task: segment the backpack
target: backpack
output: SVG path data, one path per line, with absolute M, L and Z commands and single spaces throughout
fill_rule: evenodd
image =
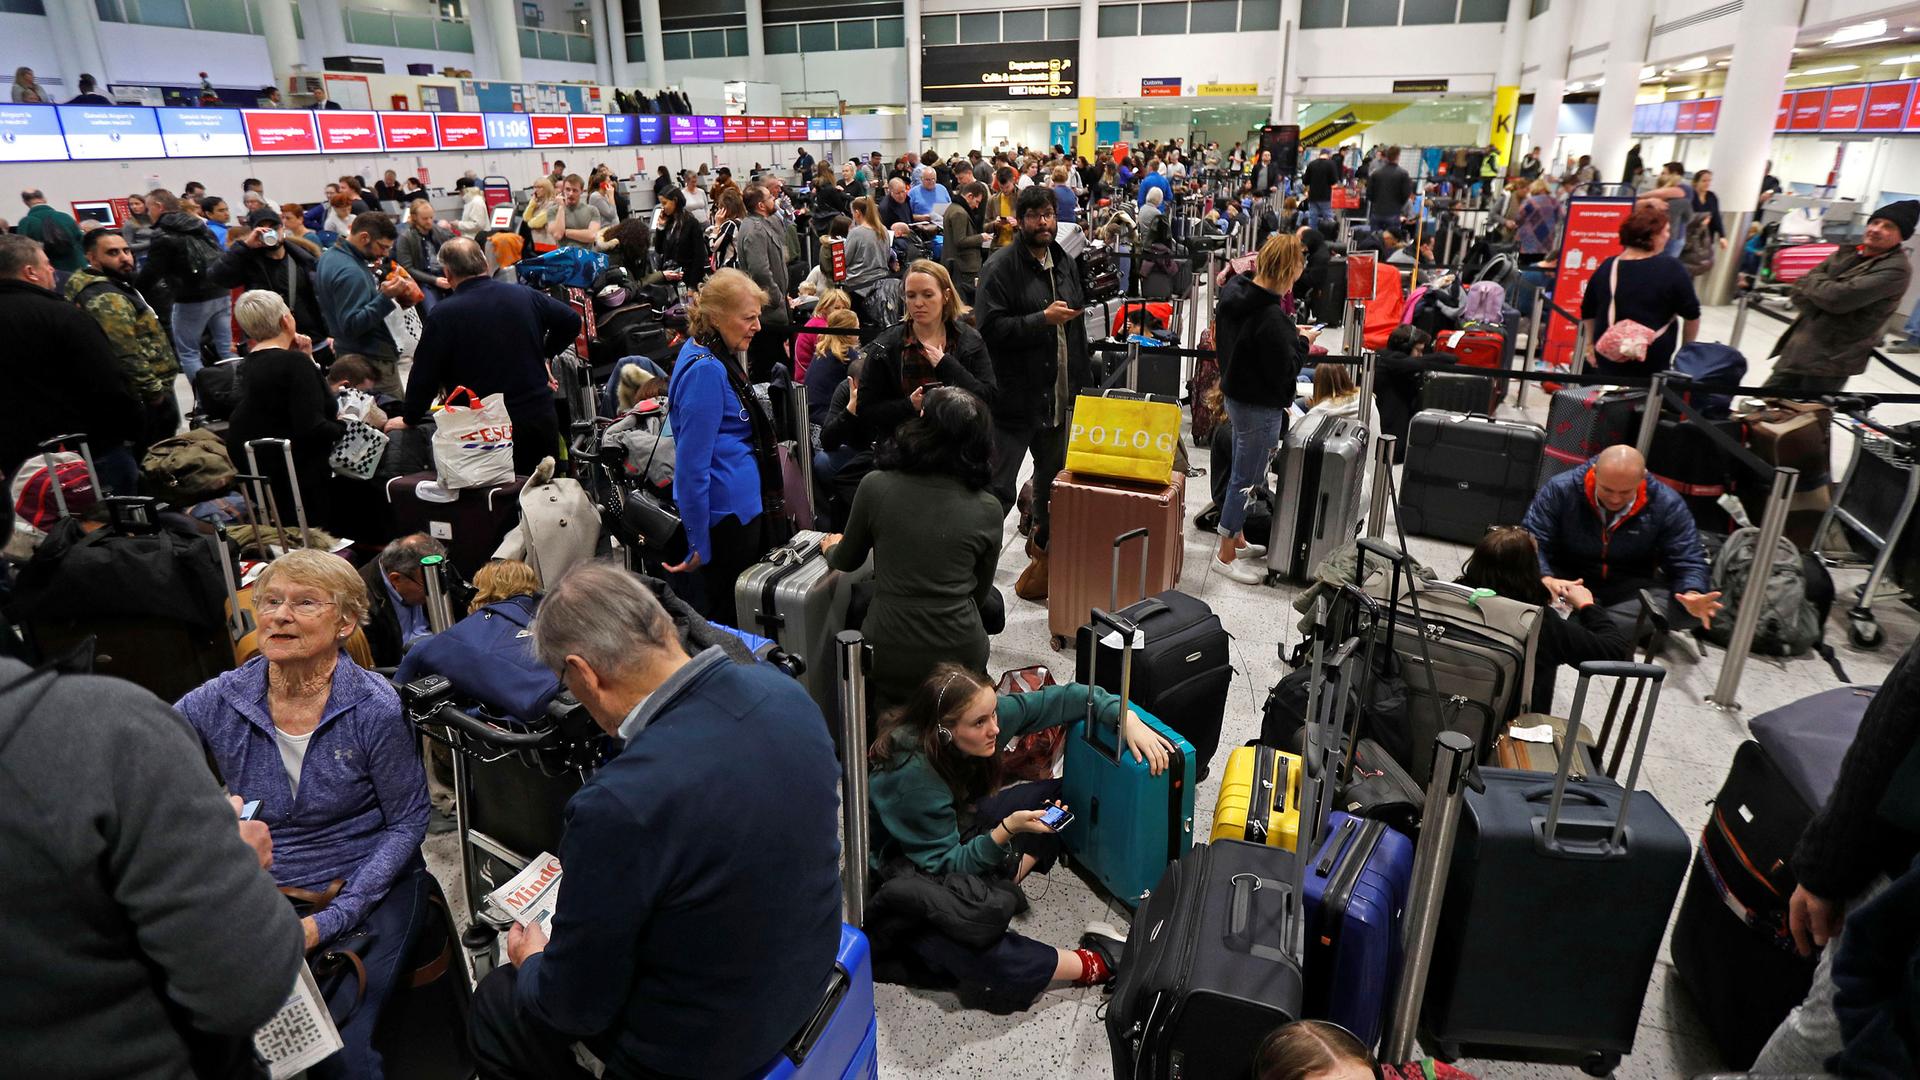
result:
M 197 428 L 152 444 L 143 457 L 141 464 L 144 477 L 165 501 L 184 508 L 229 491 L 238 476 L 227 447 L 219 436 L 204 428 Z
M 203 226 L 202 232 L 182 236 L 183 253 L 181 263 L 181 275 L 183 283 L 189 286 L 200 285 L 213 262 L 219 257 L 218 243 Z
M 1459 320 L 1464 324 L 1480 324 L 1498 328 L 1503 325 L 1504 290 L 1497 284 L 1483 280 L 1470 285 L 1467 289 Z
M 1807 566 L 1795 544 L 1783 537 L 1776 546 L 1765 590 L 1765 606 L 1758 619 L 1751 650 L 1762 655 L 1794 656 L 1806 653 L 1823 640 L 1823 622 L 1819 608 L 1812 598 Z M 1705 636 L 1724 647 L 1730 640 L 1750 573 L 1757 557 L 1758 527 L 1742 527 L 1729 536 L 1713 559 L 1710 587 L 1720 592 L 1723 607 Z M 1823 587 L 1829 605 L 1834 595 L 1830 577 Z M 1826 577 L 1823 567 L 1819 576 Z
M 75 254 L 76 248 L 72 236 L 65 227 L 65 223 L 56 215 L 48 215 L 42 219 L 40 240 L 43 248 L 50 261 L 57 262 Z

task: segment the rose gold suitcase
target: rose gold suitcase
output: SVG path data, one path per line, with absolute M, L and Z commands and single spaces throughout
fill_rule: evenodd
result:
M 1048 575 L 1048 617 L 1051 639 L 1056 650 L 1070 645 L 1096 605 L 1117 611 L 1145 597 L 1178 587 L 1184 559 L 1183 529 L 1185 474 L 1175 470 L 1168 485 L 1152 486 L 1079 476 L 1064 469 L 1055 479 L 1051 494 Z M 1116 574 L 1115 538 L 1137 529 L 1146 529 L 1143 574 Z

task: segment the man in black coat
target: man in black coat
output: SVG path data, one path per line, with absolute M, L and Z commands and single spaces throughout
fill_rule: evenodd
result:
M 440 250 L 441 264 L 452 290 L 427 316 L 415 354 L 402 415 L 406 426 L 426 425 L 433 400 L 440 392 L 463 385 L 482 397 L 501 392 L 513 422 L 515 473 L 528 476 L 544 457 L 557 456 L 561 434 L 553 395 L 554 383 L 547 361 L 572 343 L 580 328 L 580 317 L 571 307 L 537 290 L 491 279 L 482 250 L 471 239 L 457 238 Z
M 1340 183 L 1340 168 L 1333 158 L 1331 148 L 1322 148 L 1318 156 L 1306 166 L 1302 178 L 1307 194 L 1309 225 L 1324 235 L 1332 232 L 1337 225 L 1331 204 L 1333 187 Z
M 313 274 L 318 259 L 299 243 L 288 243 L 280 234 L 280 220 L 277 211 L 263 208 L 249 214 L 242 229 L 236 229 L 234 241 L 206 273 L 215 284 L 228 288 L 269 290 L 280 295 L 294 315 L 298 331 L 313 341 L 317 357 L 330 336 L 318 301 Z
M 0 340 L 4 340 L 9 392 L 0 396 L 0 474 L 11 475 L 42 441 L 62 434 L 86 434 L 101 481 L 112 493 L 134 495 L 139 471 L 127 443 L 142 436 L 145 409 L 123 378 L 111 344 L 97 322 L 82 309 L 53 291 L 54 270 L 39 241 L 16 234 L 0 234 Z
M 1038 185 L 1022 190 L 1015 203 L 1016 242 L 995 251 L 982 268 L 976 291 L 976 320 L 991 357 L 998 390 L 994 407 L 997 459 L 992 486 L 1006 513 L 1014 506 L 1020 465 L 1030 452 L 1034 460 L 1034 525 L 1028 553 L 1034 558 L 1016 585 L 1016 593 L 1027 600 L 1045 599 L 1050 487 L 1065 461 L 1071 411 L 1076 394 L 1094 382 L 1082 316 L 1085 305 L 1077 267 L 1055 240 L 1057 204 L 1050 188 Z
M 1398 164 L 1400 149 L 1396 146 L 1389 146 L 1383 153 L 1382 160 L 1376 163 L 1367 179 L 1368 217 L 1370 229 L 1376 236 L 1389 229 L 1400 230 L 1404 207 L 1413 194 L 1413 184 L 1408 172 Z

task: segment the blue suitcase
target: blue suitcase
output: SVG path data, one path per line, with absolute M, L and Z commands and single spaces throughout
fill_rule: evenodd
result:
M 761 1080 L 871 1080 L 877 1076 L 877 1029 L 870 943 L 858 928 L 843 924 L 834 975 L 815 1013 L 780 1055 L 758 1075 Z
M 1322 843 L 1304 870 L 1307 927 L 1305 963 L 1305 1016 L 1337 1022 L 1370 1047 L 1377 1043 L 1402 962 L 1401 923 L 1411 886 L 1414 855 L 1413 842 L 1381 821 L 1354 817 L 1340 810 L 1330 813 Z
M 1138 629 L 1130 621 L 1095 608 L 1089 620 L 1100 638 L 1113 630 L 1127 646 L 1117 649 L 1122 659 L 1120 702 L 1170 741 L 1174 750 L 1167 769 L 1157 778 L 1120 745 L 1119 725 L 1092 715 L 1092 699 L 1089 695 L 1089 716 L 1068 738 L 1064 764 L 1063 799 L 1078 819 L 1061 834 L 1066 852 L 1113 896 L 1132 909 L 1160 879 L 1167 865 L 1191 849 L 1194 811 L 1196 756 L 1187 740 L 1139 706 L 1128 704 L 1132 661 L 1142 642 Z M 1095 658 L 1108 651 L 1094 648 Z

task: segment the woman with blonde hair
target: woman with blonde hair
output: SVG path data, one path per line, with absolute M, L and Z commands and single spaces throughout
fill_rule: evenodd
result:
M 824 327 L 829 325 L 829 319 L 835 311 L 851 310 L 851 299 L 843 289 L 831 288 L 821 293 L 805 328 Z M 793 378 L 804 382 L 817 348 L 820 344 L 820 335 L 804 333 L 795 338 Z
M 669 385 L 669 419 L 675 438 L 674 498 L 684 523 L 688 550 L 687 559 L 667 570 L 702 573 L 707 592 L 704 616 L 725 626 L 735 626 L 734 580 L 766 551 L 763 492 L 781 483 L 773 427 L 747 382 L 746 350 L 758 332 L 766 294 L 742 271 L 722 268 L 709 277 L 688 303 L 688 335 L 673 368 Z
M 473 578 L 474 596 L 469 606 L 469 614 L 476 613 L 486 606 L 516 597 L 538 595 L 542 590 L 542 583 L 537 572 L 525 562 L 512 559 L 494 559 L 480 569 Z
M 32 69 L 26 66 L 21 66 L 16 69 L 12 87 L 11 99 L 14 104 L 54 104 L 53 100 L 43 86 L 39 84 Z
M 302 549 L 278 557 L 260 573 L 251 590 L 259 627 L 259 655 L 186 694 L 174 707 L 193 726 L 231 793 L 259 805 L 254 818 L 271 826 L 273 842 L 271 873 L 300 913 L 309 955 L 350 938 L 365 980 L 359 993 L 340 995 L 334 1006 L 344 1048 L 309 1071 L 318 1078 L 381 1076 L 383 1064 L 371 1038 L 386 1001 L 405 970 L 428 890 L 420 850 L 429 817 L 429 799 L 418 743 L 391 683 L 347 660 L 342 647 L 370 610 L 366 584 L 348 561 L 326 552 Z
M 1317 331 L 1299 329 L 1281 304 L 1306 265 L 1303 246 L 1296 235 L 1278 231 L 1259 248 L 1253 274 L 1237 276 L 1223 288 L 1216 310 L 1215 339 L 1222 372 L 1220 384 L 1234 439 L 1232 470 L 1218 528 L 1221 538 L 1211 571 L 1236 581 L 1257 585 L 1265 579 L 1264 571 L 1239 560 L 1257 560 L 1267 553 L 1264 544 L 1249 543 L 1243 534 L 1249 489 L 1263 482 L 1273 452 L 1285 430 L 1295 391 L 1295 376 L 1307 358 Z
M 857 401 L 848 408 L 858 421 L 848 441 L 863 448 L 875 445 L 922 410 L 924 394 L 931 385 L 943 385 L 967 390 L 991 409 L 998 387 L 989 353 L 979 332 L 960 318 L 966 311 L 944 265 L 923 258 L 912 263 L 905 276 L 903 296 L 907 319 L 885 331 L 864 349 Z
M 530 245 L 533 253 L 537 254 L 556 249 L 558 245 L 547 236 L 547 227 L 558 205 L 554 184 L 548 177 L 543 176 L 533 181 L 531 194 L 522 218 L 523 224 L 530 237 Z

